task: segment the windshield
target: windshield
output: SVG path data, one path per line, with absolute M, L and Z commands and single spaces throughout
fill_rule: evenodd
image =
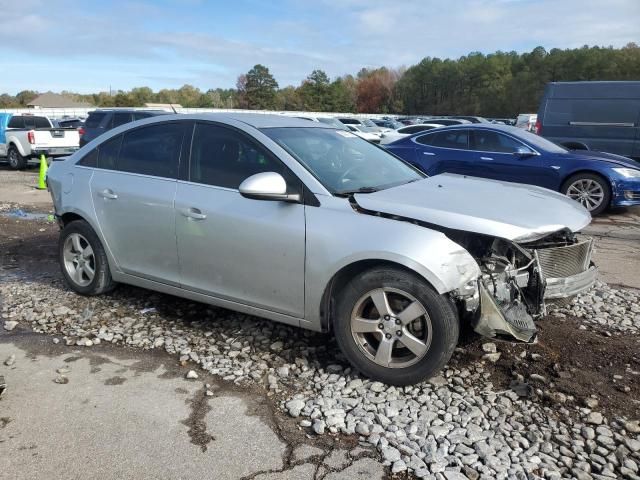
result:
M 517 133 L 522 139 L 527 142 L 535 148 L 543 149 L 551 153 L 567 153 L 568 150 L 548 140 L 533 133 L 529 132 L 525 130 L 522 130 Z
M 425 176 L 396 157 L 349 132 L 339 130 L 319 128 L 268 128 L 261 131 L 268 136 L 291 154 L 304 166 L 333 194 L 346 194 L 356 192 L 371 192 L 418 180 Z

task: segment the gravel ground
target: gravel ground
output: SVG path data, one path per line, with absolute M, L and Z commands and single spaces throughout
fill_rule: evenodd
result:
M 72 294 L 62 283 L 55 260 L 55 226 L 43 222 L 12 220 L 11 227 L 0 217 L 0 326 L 7 330 L 25 328 L 52 335 L 54 342 L 85 347 L 106 343 L 140 349 L 164 349 L 185 365 L 197 366 L 231 383 L 261 388 L 311 436 L 346 434 L 376 446 L 395 476 L 445 479 L 510 478 L 640 478 L 640 405 L 637 393 L 640 365 L 637 355 L 639 320 L 638 291 L 598 284 L 596 288 L 543 321 L 540 345 L 514 348 L 506 344 L 465 340 L 441 375 L 417 386 L 397 388 L 370 381 L 353 372 L 344 361 L 331 337 L 124 285 L 108 296 L 87 298 Z M 579 380 L 565 379 L 557 362 L 568 361 L 574 354 L 578 361 L 571 367 L 581 373 L 600 368 L 617 383 L 618 398 L 612 404 L 596 400 L 609 387 L 594 381 L 592 395 L 576 395 L 571 386 Z M 567 339 L 566 353 L 561 339 L 546 359 L 544 346 L 555 322 L 565 322 L 560 334 Z M 617 351 L 623 338 L 629 354 L 613 360 L 594 348 Z M 599 339 L 597 344 L 585 342 L 586 334 Z M 581 386 L 588 388 L 589 377 L 583 377 Z
M 599 281 L 592 290 L 578 298 L 565 308 L 560 308 L 553 312 L 554 316 L 561 317 L 568 315 L 578 317 L 586 325 L 606 327 L 613 330 L 636 334 L 640 333 L 640 292 L 628 289 L 615 289 Z
M 640 427 L 635 419 L 603 416 L 596 403 L 569 407 L 547 404 L 520 395 L 517 389 L 497 390 L 491 381 L 490 360 L 465 365 L 454 359 L 441 375 L 414 387 L 396 388 L 368 380 L 351 371 L 328 336 L 296 329 L 237 313 L 129 287 L 121 287 L 110 295 L 97 298 L 80 297 L 67 290 L 56 277 L 30 281 L 7 277 L 0 287 L 4 329 L 27 328 L 53 335 L 68 345 L 89 347 L 104 342 L 145 349 L 160 348 L 233 383 L 262 385 L 290 415 L 299 419 L 300 426 L 318 435 L 340 433 L 357 436 L 377 447 L 394 474 L 409 471 L 418 477 L 455 479 L 460 478 L 637 478 L 640 461 Z M 579 299 L 572 309 L 597 303 L 596 297 L 604 299 L 595 319 L 608 312 L 612 321 L 636 315 L 637 295 L 599 285 L 595 292 Z M 497 347 L 488 342 L 482 348 L 490 355 Z M 583 320 L 590 325 L 594 321 L 586 315 Z

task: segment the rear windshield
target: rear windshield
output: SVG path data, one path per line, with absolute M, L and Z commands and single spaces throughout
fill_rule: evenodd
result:
M 104 112 L 91 112 L 85 123 L 85 126 L 89 128 L 97 128 L 100 124 L 106 115 L 108 113 Z
M 46 117 L 30 116 L 25 116 L 24 119 L 25 124 L 25 128 L 34 128 L 38 129 L 43 128 L 50 128 L 51 126 L 50 122 Z

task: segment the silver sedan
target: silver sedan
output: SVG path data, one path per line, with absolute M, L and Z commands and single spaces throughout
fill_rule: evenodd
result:
M 82 295 L 106 293 L 120 283 L 135 285 L 318 331 L 332 332 L 348 360 L 365 375 L 395 385 L 416 383 L 440 370 L 451 357 L 461 329 L 466 323 L 482 335 L 526 342 L 536 340 L 536 323 L 550 302 L 561 301 L 592 286 L 596 272 L 590 261 L 591 243 L 573 235 L 590 222 L 589 213 L 573 200 L 542 188 L 454 175 L 441 175 L 429 178 L 390 153 L 347 132 L 325 124 L 282 116 L 238 114 L 166 115 L 121 126 L 96 139 L 65 160 L 54 162 L 48 173 L 48 184 L 61 227 L 59 255 L 63 275 L 70 287 Z

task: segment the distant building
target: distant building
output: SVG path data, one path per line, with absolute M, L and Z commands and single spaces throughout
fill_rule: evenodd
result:
M 48 92 L 40 95 L 26 105 L 30 108 L 38 109 L 43 108 L 86 108 L 93 107 L 93 105 L 87 102 L 78 102 L 69 97 L 51 92 Z

